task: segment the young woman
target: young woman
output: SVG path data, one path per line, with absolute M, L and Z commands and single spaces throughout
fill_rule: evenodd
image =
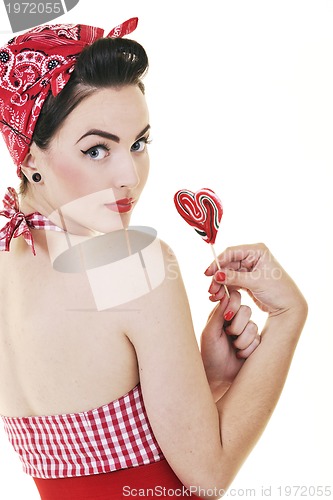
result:
M 1 349 L 0 409 L 8 436 L 21 458 L 25 472 L 33 476 L 42 499 L 107 499 L 134 496 L 189 496 L 209 498 L 222 496 L 263 431 L 282 390 L 307 311 L 306 303 L 298 288 L 263 244 L 231 247 L 220 255 L 221 272 L 212 264 L 205 273 L 212 277 L 211 300 L 217 302 L 203 333 L 199 351 L 181 276 L 171 249 L 149 228 L 130 228 L 130 217 L 148 178 L 149 117 L 141 79 L 148 68 L 147 54 L 137 42 L 121 38 L 137 27 L 135 18 L 114 29 L 105 39 L 99 28 L 77 25 L 41 26 L 15 38 L 0 50 L 0 89 L 1 129 L 22 181 L 20 204 L 16 192 L 10 188 L 4 199 L 4 227 L 0 234 L 1 249 L 0 320 Z M 266 325 L 259 336 L 250 308 L 242 305 L 238 288 L 247 289 L 258 306 L 268 314 Z M 225 296 L 224 283 L 230 287 L 230 300 Z

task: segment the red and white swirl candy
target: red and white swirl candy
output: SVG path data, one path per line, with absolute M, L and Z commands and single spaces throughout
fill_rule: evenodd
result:
M 215 192 L 208 188 L 204 188 L 194 193 L 187 189 L 179 190 L 174 196 L 174 201 L 177 211 L 186 222 L 193 227 L 198 234 L 208 243 L 210 244 L 218 269 L 220 269 L 220 265 L 214 249 L 214 245 L 222 216 L 223 212 L 222 204 Z M 227 286 L 223 285 L 228 299 L 230 296 Z
M 204 188 L 196 192 L 195 193 L 186 189 L 179 190 L 174 197 L 174 201 L 177 211 L 185 221 L 195 229 L 195 230 L 207 243 L 214 244 L 215 242 L 221 219 L 223 214 L 223 210 L 221 201 L 212 189 Z

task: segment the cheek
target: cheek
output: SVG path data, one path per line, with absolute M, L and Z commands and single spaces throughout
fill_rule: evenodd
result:
M 71 181 L 71 183 L 80 178 L 79 174 L 79 170 L 73 161 L 69 161 L 66 157 L 61 159 L 61 161 L 56 161 L 52 167 L 54 175 L 61 182 L 66 182 Z
M 141 188 L 143 188 L 145 185 L 149 174 L 150 166 L 150 162 L 149 157 L 147 157 L 144 162 L 141 168 L 140 181 Z
M 53 179 L 54 177 L 53 187 L 59 191 L 61 191 L 57 194 L 62 194 L 65 202 L 71 201 L 82 196 L 92 193 L 92 185 L 93 175 L 89 175 L 89 172 L 84 171 L 81 165 L 77 165 L 76 163 L 65 158 L 61 158 L 63 159 L 53 164 L 52 168 Z

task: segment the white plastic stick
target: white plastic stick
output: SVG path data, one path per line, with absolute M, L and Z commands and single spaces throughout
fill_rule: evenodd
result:
M 213 244 L 210 244 L 214 258 L 215 261 L 219 270 L 221 270 L 220 264 L 217 257 L 214 246 Z M 230 300 L 230 295 L 228 289 L 226 285 L 223 285 L 227 296 Z

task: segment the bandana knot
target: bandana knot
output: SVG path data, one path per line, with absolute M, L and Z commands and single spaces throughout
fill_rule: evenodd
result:
M 3 200 L 4 210 L 0 211 L 0 215 L 5 217 L 10 220 L 0 231 L 0 251 L 9 251 L 12 238 L 16 238 L 22 235 L 27 243 L 31 248 L 34 255 L 36 255 L 31 229 L 50 229 L 58 231 L 63 231 L 44 216 L 37 212 L 26 215 L 19 210 L 19 202 L 17 193 L 14 188 L 9 187 Z

